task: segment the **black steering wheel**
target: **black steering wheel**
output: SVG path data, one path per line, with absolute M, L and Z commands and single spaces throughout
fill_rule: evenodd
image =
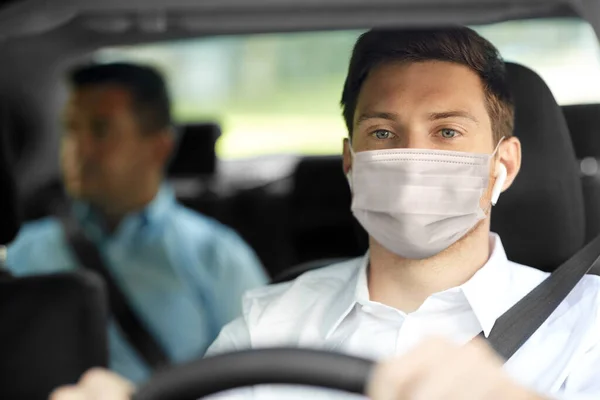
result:
M 258 350 L 249 350 L 229 353 L 207 358 L 167 369 L 155 374 L 151 380 L 140 388 L 133 396 L 133 400 L 194 400 L 226 390 L 261 384 L 286 384 L 303 385 L 335 389 L 351 393 L 364 394 L 369 379 L 374 366 L 373 361 L 351 356 L 323 351 L 287 348 L 273 348 Z

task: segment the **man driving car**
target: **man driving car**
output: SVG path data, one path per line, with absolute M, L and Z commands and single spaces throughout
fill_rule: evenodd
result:
M 363 257 L 307 273 L 292 282 L 254 290 L 245 295 L 244 316 L 225 327 L 207 354 L 284 345 L 337 351 L 382 361 L 371 378 L 367 394 L 374 399 L 513 399 L 532 400 L 551 399 L 586 400 L 600 398 L 600 381 L 595 375 L 600 368 L 600 278 L 585 276 L 559 308 L 505 365 L 483 340 L 474 339 L 481 331 L 486 337 L 499 317 L 547 277 L 547 273 L 508 261 L 499 236 L 490 232 L 491 209 L 502 192 L 510 187 L 521 167 L 520 140 L 512 136 L 514 108 L 503 62 L 494 46 L 468 28 L 404 30 L 372 30 L 361 36 L 354 49 L 342 97 L 343 114 L 350 134 L 344 145 L 344 168 L 353 193 L 352 212 L 370 236 L 369 252 Z M 104 371 L 95 371 L 83 378 L 79 385 L 58 390 L 53 399 L 87 399 L 109 388 L 124 396 L 133 387 Z M 319 396 L 319 392 L 303 388 L 256 387 L 223 394 L 227 398 L 281 398 Z M 329 399 L 336 394 L 322 393 Z

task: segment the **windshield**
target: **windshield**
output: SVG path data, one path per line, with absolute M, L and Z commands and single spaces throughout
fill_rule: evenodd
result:
M 154 65 L 164 73 L 169 82 L 176 122 L 218 121 L 224 133 L 217 145 L 217 153 L 221 160 L 272 154 L 293 153 L 308 155 L 315 154 L 340 154 L 342 141 L 347 132 L 341 116 L 339 101 L 352 46 L 362 31 L 263 34 L 205 38 L 140 46 L 103 49 L 94 54 L 98 62 L 133 61 Z M 592 103 L 600 102 L 600 60 L 597 41 L 592 28 L 585 22 L 577 19 L 513 21 L 473 28 L 497 46 L 504 58 L 531 67 L 546 81 L 560 104 Z

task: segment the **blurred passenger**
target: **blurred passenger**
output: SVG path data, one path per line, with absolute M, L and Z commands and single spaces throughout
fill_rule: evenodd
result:
M 70 96 L 64 112 L 64 134 L 62 138 L 60 158 L 64 183 L 68 195 L 73 201 L 69 212 L 70 218 L 96 247 L 108 271 L 128 301 L 130 307 L 171 362 L 180 362 L 201 357 L 224 325 L 241 314 L 241 296 L 246 290 L 266 284 L 267 277 L 254 252 L 230 229 L 179 204 L 172 190 L 163 181 L 165 168 L 174 149 L 175 138 L 171 126 L 170 104 L 166 86 L 161 76 L 151 68 L 120 63 L 77 67 L 69 76 Z M 8 249 L 7 264 L 16 275 L 56 272 L 81 267 L 58 218 L 51 217 L 24 225 L 18 237 Z M 134 381 L 144 380 L 151 371 L 150 365 L 125 337 L 122 327 L 114 321 L 109 325 L 111 368 Z

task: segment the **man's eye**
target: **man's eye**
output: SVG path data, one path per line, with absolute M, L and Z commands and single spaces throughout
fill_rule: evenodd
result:
M 102 139 L 106 137 L 108 133 L 108 124 L 104 122 L 94 122 L 93 124 L 92 122 L 91 130 L 94 137 L 98 139 Z
M 454 138 L 460 134 L 456 131 L 451 129 L 442 129 L 440 132 L 442 138 L 446 139 L 450 139 Z
M 378 130 L 373 133 L 373 134 L 377 139 L 384 140 L 393 137 L 393 135 L 390 131 L 384 130 Z

